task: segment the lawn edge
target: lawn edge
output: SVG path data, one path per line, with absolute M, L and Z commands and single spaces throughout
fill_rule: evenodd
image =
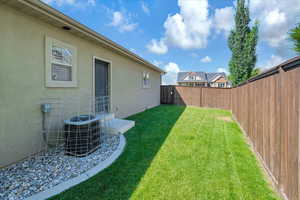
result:
M 119 157 L 123 152 L 125 148 L 126 144 L 126 139 L 124 135 L 120 135 L 120 140 L 119 144 L 117 148 L 111 156 L 96 166 L 76 177 L 68 180 L 53 187 L 33 195 L 25 199 L 26 200 L 38 200 L 47 199 L 59 194 L 69 189 L 74 186 L 79 184 L 97 174 L 113 164 Z
M 276 187 L 277 183 L 276 179 L 268 168 L 266 164 L 262 158 L 258 151 L 255 150 L 254 145 L 250 138 L 248 136 L 246 132 L 240 124 L 234 114 L 232 112 L 232 117 L 235 123 L 237 123 L 238 126 L 243 134 L 244 137 L 247 144 L 249 145 L 250 149 L 255 156 L 258 164 L 260 169 L 262 169 L 264 177 L 268 184 L 273 190 L 277 195 L 279 197 L 284 200 L 289 200 L 283 191 L 281 191 Z

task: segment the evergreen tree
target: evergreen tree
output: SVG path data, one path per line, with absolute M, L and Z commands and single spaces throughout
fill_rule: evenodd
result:
M 251 20 L 249 14 L 249 8 L 245 4 L 245 0 L 238 0 L 237 4 L 237 8 L 235 18 L 235 26 L 234 30 L 232 30 L 228 39 L 228 43 L 229 47 L 232 52 L 232 56 L 229 65 L 230 75 L 233 86 L 243 82 L 251 77 L 252 71 L 255 67 L 256 61 L 256 49 L 258 37 L 258 23 L 256 22 L 254 26 L 250 28 L 249 24 Z
M 293 29 L 291 30 L 290 35 L 291 38 L 294 43 L 294 50 L 299 53 L 300 53 L 300 24 L 298 25 Z

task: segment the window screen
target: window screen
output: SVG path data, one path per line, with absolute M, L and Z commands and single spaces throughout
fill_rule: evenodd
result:
M 145 72 L 143 74 L 143 88 L 150 88 L 150 73 L 148 72 L 149 73 Z
M 69 50 L 68 49 L 59 47 L 55 45 L 53 45 L 52 48 L 52 62 L 58 63 L 64 65 L 72 65 L 72 52 Z
M 72 52 L 68 49 L 60 47 L 56 45 L 53 45 L 52 47 L 51 66 L 51 79 L 54 81 L 72 81 Z
M 45 86 L 48 87 L 64 88 L 67 87 L 77 87 L 77 49 L 76 47 L 50 37 L 46 36 L 45 41 Z
M 51 72 L 52 76 L 51 76 L 53 81 L 72 81 L 72 68 L 71 66 L 67 66 L 55 64 L 52 64 L 51 68 Z

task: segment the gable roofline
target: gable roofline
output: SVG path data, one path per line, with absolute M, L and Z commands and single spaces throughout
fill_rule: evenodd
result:
M 189 80 L 183 80 L 187 77 L 191 75 L 193 76 L 197 76 L 201 78 L 201 80 L 193 80 L 193 82 L 207 82 L 207 80 L 205 72 L 179 72 L 177 75 L 177 82 L 192 82 Z
M 215 78 L 210 81 L 210 82 L 214 82 L 220 78 L 221 76 L 222 75 L 217 75 Z
M 179 72 L 177 75 L 177 81 L 178 83 L 191 82 L 204 82 L 211 83 L 215 81 L 221 77 L 224 77 L 227 81 L 226 76 L 226 74 L 222 72 L 211 72 L 213 73 L 207 72 Z M 200 80 L 183 80 L 187 77 L 191 75 L 191 74 L 197 76 L 198 76 L 202 79 Z
M 106 47 L 120 54 L 140 63 L 160 73 L 165 74 L 166 72 L 158 67 L 142 58 L 136 54 L 130 51 L 124 47 L 116 43 L 99 33 L 91 29 L 59 11 L 55 9 L 43 2 L 39 0 L 16 0 L 10 1 L 4 0 L 0 0 L 0 2 L 12 6 L 18 8 L 21 12 L 38 17 L 48 23 L 61 28 L 66 25 L 72 29 L 69 32 L 80 36 L 88 40 L 94 41 L 105 47 Z
M 196 72 L 187 72 L 183 78 L 182 76 L 182 78 L 184 82 L 186 78 L 190 76 L 195 76 L 196 78 L 197 74 Z
M 210 81 L 210 82 L 214 82 L 223 77 L 227 80 L 226 75 L 221 73 L 219 74 L 215 77 L 215 78 Z

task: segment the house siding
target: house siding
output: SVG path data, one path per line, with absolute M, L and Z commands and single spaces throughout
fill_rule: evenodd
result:
M 84 39 L 71 34 L 70 32 L 55 27 L 39 19 L 30 16 L 5 5 L 0 5 L 0 21 L 1 27 L 0 36 L 1 40 L 0 45 L 0 92 L 0 167 L 4 166 L 24 158 L 29 155 L 38 152 L 41 147 L 42 141 L 42 114 L 40 110 L 41 99 L 46 98 L 66 98 L 82 94 L 93 94 L 93 79 L 92 75 L 93 69 L 93 57 L 96 56 L 112 62 L 112 111 L 118 117 L 123 118 L 142 111 L 146 108 L 154 107 L 160 104 L 160 72 L 155 71 L 144 65 L 136 62 L 111 50 L 95 44 Z M 74 88 L 49 88 L 45 87 L 45 36 L 51 37 L 74 46 L 77 48 L 77 65 L 78 87 Z M 150 72 L 151 89 L 142 89 L 142 73 L 145 71 Z

